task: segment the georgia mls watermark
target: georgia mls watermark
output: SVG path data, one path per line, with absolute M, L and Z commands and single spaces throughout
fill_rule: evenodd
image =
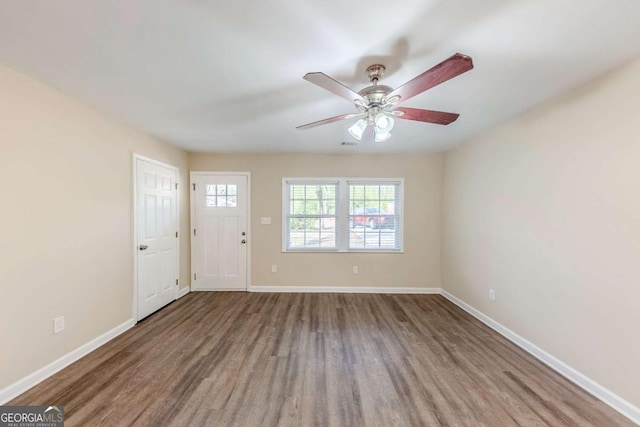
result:
M 0 427 L 64 427 L 64 406 L 0 406 Z

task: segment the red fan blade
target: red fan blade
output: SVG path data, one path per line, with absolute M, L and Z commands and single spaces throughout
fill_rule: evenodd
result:
M 460 114 L 437 111 L 420 109 L 400 107 L 392 111 L 392 117 L 399 119 L 410 120 L 432 123 L 443 125 L 447 125 L 455 121 L 459 116 Z M 405 114 L 393 114 L 398 111 Z
M 343 98 L 352 103 L 356 100 L 359 100 L 366 104 L 368 102 L 363 97 L 351 89 L 323 73 L 319 72 L 313 72 L 311 73 L 307 73 L 303 78 L 308 81 L 321 87 Z
M 363 113 L 351 113 L 347 114 L 344 114 L 337 116 L 318 121 L 310 123 L 303 125 L 297 126 L 296 129 L 307 129 L 318 126 L 347 119 L 364 117 L 367 115 Z
M 389 99 L 396 95 L 400 96 L 400 102 L 403 102 L 431 88 L 463 73 L 472 69 L 473 65 L 471 57 L 458 53 L 423 73 L 401 86 L 397 88 L 385 97 Z

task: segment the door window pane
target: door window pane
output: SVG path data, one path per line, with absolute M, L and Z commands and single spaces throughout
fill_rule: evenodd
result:
M 206 207 L 237 207 L 237 186 L 233 184 L 210 184 L 206 186 L 205 197 Z

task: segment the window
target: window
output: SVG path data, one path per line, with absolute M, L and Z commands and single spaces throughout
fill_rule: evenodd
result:
M 338 179 L 322 178 L 309 179 L 295 178 L 284 178 L 283 183 L 283 251 L 371 251 L 398 252 L 402 250 L 402 179 L 368 179 L 342 178 Z
M 237 203 L 236 201 L 237 193 L 237 186 L 233 184 L 208 184 L 206 187 L 206 207 L 236 207 Z
M 288 206 L 286 230 L 288 238 L 287 249 L 301 249 L 320 248 L 337 249 L 336 233 L 336 205 L 337 199 L 336 195 L 337 183 L 318 183 L 314 184 L 292 183 L 287 185 L 287 193 L 289 201 Z
M 400 185 L 399 183 L 368 184 L 364 183 L 349 183 L 349 223 L 350 229 L 348 245 L 349 249 L 372 249 L 395 250 L 399 249 L 400 215 L 400 210 L 398 206 Z

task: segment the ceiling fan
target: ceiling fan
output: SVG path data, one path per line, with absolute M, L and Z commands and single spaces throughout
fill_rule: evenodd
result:
M 395 89 L 377 83 L 385 70 L 384 65 L 376 64 L 369 66 L 366 71 L 372 85 L 356 92 L 323 73 L 319 72 L 306 73 L 304 79 L 321 87 L 353 103 L 358 112 L 344 114 L 299 126 L 295 129 L 306 129 L 343 120 L 358 118 L 354 125 L 348 128 L 349 133 L 358 140 L 369 140 L 374 139 L 376 143 L 389 140 L 395 119 L 411 120 L 444 125 L 448 125 L 457 119 L 460 114 L 437 111 L 403 107 L 397 105 L 435 86 L 472 69 L 473 65 L 471 57 L 457 53 L 454 55 L 399 87 Z

